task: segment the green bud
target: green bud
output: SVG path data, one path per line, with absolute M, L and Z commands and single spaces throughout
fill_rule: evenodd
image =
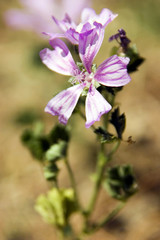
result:
M 119 200 L 125 200 L 135 193 L 137 190 L 137 184 L 134 176 L 132 167 L 128 165 L 123 165 L 125 166 L 118 166 L 110 168 L 107 170 L 106 177 L 104 181 L 104 186 L 110 196 Z

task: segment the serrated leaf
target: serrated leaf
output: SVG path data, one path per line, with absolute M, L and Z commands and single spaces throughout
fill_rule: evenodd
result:
M 130 58 L 130 61 L 127 67 L 128 72 L 131 73 L 138 70 L 138 68 L 145 60 L 146 59 L 140 56 L 136 47 L 136 45 L 132 45 L 132 47 L 129 47 L 126 52 L 126 56 Z
M 111 116 L 110 123 L 114 125 L 115 128 L 119 139 L 122 139 L 122 135 L 124 131 L 126 122 L 125 114 L 124 113 L 120 115 L 119 108 L 117 108 L 113 111 L 115 112 L 112 112 Z
M 116 137 L 102 128 L 103 127 L 101 127 L 97 128 L 95 131 L 94 129 L 94 133 L 95 133 L 99 136 L 101 143 L 111 143 L 116 140 L 117 140 L 117 137 Z

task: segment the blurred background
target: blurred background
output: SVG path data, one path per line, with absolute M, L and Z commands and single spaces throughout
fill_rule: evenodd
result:
M 20 2 L 11 0 L 0 0 L 0 50 L 1 54 L 0 61 L 0 154 L 1 161 L 0 174 L 0 240 L 50 240 L 56 239 L 55 231 L 51 226 L 46 224 L 34 210 L 35 199 L 41 194 L 46 192 L 49 188 L 44 178 L 40 164 L 32 158 L 29 152 L 21 143 L 20 137 L 26 126 L 26 118 L 28 112 L 31 119 L 43 119 L 47 133 L 57 121 L 57 117 L 53 117 L 48 114 L 44 113 L 44 108 L 55 93 L 67 88 L 67 78 L 57 74 L 51 71 L 41 64 L 39 57 L 39 51 L 48 45 L 47 39 L 38 34 L 40 24 L 27 30 L 22 26 L 23 30 L 16 29 L 10 26 L 17 20 L 13 18 L 6 22 L 6 12 L 10 9 L 25 9 Z M 159 117 L 160 107 L 160 69 L 159 64 L 160 46 L 159 42 L 160 34 L 159 26 L 160 20 L 160 0 L 133 1 L 103 0 L 95 0 L 90 3 L 98 14 L 102 8 L 108 8 L 119 15 L 107 28 L 105 38 L 101 49 L 95 61 L 99 64 L 109 56 L 111 49 L 117 42 L 108 43 L 108 38 L 117 32 L 118 28 L 123 28 L 127 33 L 128 38 L 137 45 L 140 55 L 146 59 L 138 71 L 132 74 L 132 81 L 118 94 L 117 101 L 120 105 L 121 112 L 125 112 L 127 120 L 124 136 L 125 141 L 130 135 L 136 143 L 131 145 L 122 142 L 121 147 L 115 155 L 112 164 L 123 163 L 128 163 L 133 166 L 139 186 L 139 192 L 128 201 L 127 205 L 121 213 L 108 225 L 89 239 L 96 240 L 100 239 L 119 240 L 160 240 L 160 234 L 160 127 L 160 121 Z M 69 122 L 73 127 L 73 134 L 69 151 L 72 166 L 76 174 L 76 179 L 83 203 L 88 201 L 92 183 L 89 177 L 95 166 L 96 135 L 89 129 L 85 129 L 84 122 L 78 116 L 74 115 Z M 98 219 L 103 213 L 107 213 L 117 202 L 109 197 L 102 190 L 93 219 Z M 51 14 L 61 19 L 66 9 L 59 1 Z M 60 184 L 63 188 L 70 186 L 67 174 L 61 164 Z M 79 17 L 80 13 L 74 13 L 73 5 L 68 5 L 67 10 L 74 14 L 74 18 Z M 49 15 L 45 14 L 43 22 L 50 21 Z M 78 217 L 74 216 L 73 221 L 78 222 Z M 35 9 L 33 7 L 31 15 L 33 17 Z M 50 24 L 47 29 L 52 28 Z M 26 22 L 26 27 L 30 23 Z

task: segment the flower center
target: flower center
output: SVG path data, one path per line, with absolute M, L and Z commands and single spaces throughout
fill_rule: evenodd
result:
M 84 68 L 83 64 L 78 62 L 77 64 L 80 70 L 81 71 L 76 71 L 74 75 L 74 76 L 69 79 L 69 81 L 72 85 L 81 84 L 83 85 L 83 89 L 82 96 L 86 96 L 90 87 L 98 88 L 101 85 L 94 79 L 94 75 L 96 71 L 96 66 L 94 63 L 92 66 L 92 72 L 90 73 L 87 72 Z

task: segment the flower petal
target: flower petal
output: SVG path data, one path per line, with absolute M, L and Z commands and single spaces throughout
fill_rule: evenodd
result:
M 84 8 L 81 14 L 81 21 L 84 23 L 88 21 L 90 20 L 88 19 L 94 18 L 96 15 L 96 13 L 94 9 L 90 8 Z
M 88 128 L 96 121 L 100 121 L 101 116 L 106 113 L 108 113 L 111 109 L 112 108 L 111 106 L 104 98 L 96 89 L 92 87 L 91 89 L 91 86 L 87 95 L 86 102 L 85 108 L 86 106 L 86 125 L 85 123 L 86 128 Z
M 67 38 L 73 45 L 77 45 L 79 40 L 79 34 L 75 29 L 71 28 L 69 29 L 64 33 L 66 39 Z
M 91 5 L 91 1 L 93 0 L 81 0 L 77 1 L 73 0 L 62 0 L 61 3 L 62 1 L 62 6 L 66 13 L 69 13 L 70 17 L 71 15 L 73 20 L 74 19 L 79 20 L 76 18 L 80 16 L 79 15 L 84 8 L 84 7 L 89 6 Z
M 58 73 L 65 75 L 74 76 L 78 73 L 81 72 L 75 63 L 69 50 L 65 43 L 62 40 L 58 39 L 51 39 L 50 42 L 51 46 L 55 49 L 53 50 L 51 50 L 47 48 L 43 49 L 40 53 L 40 56 L 43 63 L 50 69 Z
M 73 45 L 77 45 L 79 40 L 79 34 L 75 29 L 71 28 L 69 29 L 63 33 L 56 33 L 46 32 L 42 32 L 44 35 L 49 36 L 49 37 L 51 41 L 56 38 L 64 38 L 69 40 Z
M 101 24 L 103 27 L 107 27 L 105 26 L 112 21 L 118 16 L 117 14 L 113 14 L 109 9 L 105 8 L 103 9 L 99 15 L 97 15 L 95 11 L 91 8 L 85 8 L 82 12 L 81 18 L 83 23 L 88 21 L 88 22 L 92 23 L 96 22 Z
M 101 46 L 104 36 L 104 30 L 100 24 L 98 24 L 92 29 L 88 31 L 79 34 L 79 54 L 82 61 L 86 69 L 90 74 L 91 72 L 91 68 L 93 60 L 98 52 Z
M 104 8 L 101 12 L 95 19 L 96 22 L 100 23 L 105 27 L 119 15 L 117 14 L 113 14 L 112 11 L 108 10 L 110 9 Z
M 41 33 L 49 37 L 50 40 L 52 40 L 56 38 L 65 38 L 65 34 L 63 33 L 55 33 L 47 32 L 43 32 Z
M 127 64 L 129 63 L 130 59 L 126 57 L 120 57 L 116 55 L 113 55 L 102 63 L 97 69 L 96 74 L 95 72 L 94 79 L 95 79 L 101 84 L 106 86 L 117 87 L 123 86 L 130 82 L 131 79 L 127 72 Z
M 4 16 L 7 23 L 9 25 L 15 28 L 20 29 L 32 29 L 34 28 L 33 23 L 33 18 L 32 14 L 23 12 L 23 11 L 18 10 L 14 9 L 11 10 L 7 10 L 9 11 L 5 12 L 5 15 Z
M 56 3 L 53 3 L 53 0 L 40 0 L 36 1 L 36 0 L 35 1 L 31 0 L 19 0 L 20 3 L 29 11 L 33 13 L 38 13 L 42 15 L 43 16 L 48 14 L 48 17 L 50 13 L 56 9 Z
M 71 87 L 66 90 L 64 90 L 58 94 L 53 98 L 50 100 L 45 109 L 45 112 L 47 112 L 53 115 L 58 115 L 59 117 L 59 122 L 63 124 L 67 124 L 67 122 L 71 115 L 77 103 L 81 93 L 83 90 L 83 85 L 79 84 Z
M 58 27 L 64 32 L 66 32 L 68 29 L 73 28 L 75 29 L 76 28 L 76 24 L 73 22 L 68 14 L 65 14 L 65 16 L 63 20 L 60 20 L 56 19 L 53 15 L 52 18 Z

